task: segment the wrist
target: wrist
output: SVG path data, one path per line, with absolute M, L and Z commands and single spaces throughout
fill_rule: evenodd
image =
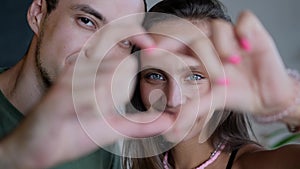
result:
M 40 167 L 37 167 L 34 163 L 33 164 L 34 160 L 30 160 L 30 156 L 23 152 L 25 151 L 17 145 L 21 145 L 17 142 L 14 142 L 14 139 L 9 136 L 6 138 L 0 142 L 0 168 L 13 169 L 37 169 Z
M 0 168 L 11 169 L 18 169 L 17 165 L 17 161 L 13 160 L 6 150 L 6 147 L 2 144 L 0 144 Z
M 300 132 L 300 73 L 295 70 L 289 70 L 289 74 L 293 81 L 296 95 L 294 100 L 293 105 L 290 106 L 292 109 L 288 115 L 280 120 L 285 123 L 287 126 L 290 132 L 294 133 L 299 132 Z
M 297 133 L 300 132 L 300 105 L 298 105 L 295 109 L 295 111 L 294 111 L 287 116 L 281 119 L 280 121 L 286 124 L 289 131 L 293 133 Z
M 285 123 L 288 127 L 291 132 L 299 132 L 300 128 L 300 75 L 296 70 L 292 70 L 288 69 L 287 71 L 289 76 L 290 76 L 293 86 L 291 87 L 294 89 L 292 95 L 293 93 L 293 97 L 290 98 L 292 99 L 286 100 L 286 104 L 284 106 L 281 111 L 279 111 L 276 113 L 272 113 L 271 115 L 263 116 L 258 116 L 254 118 L 259 122 L 266 123 L 279 121 Z

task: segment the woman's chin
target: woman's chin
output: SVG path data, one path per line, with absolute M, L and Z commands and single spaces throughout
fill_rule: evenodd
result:
M 191 133 L 183 132 L 182 133 L 176 132 L 169 132 L 163 135 L 163 136 L 165 140 L 174 144 L 178 144 L 180 142 L 186 141 L 194 137 L 196 135 L 191 135 Z

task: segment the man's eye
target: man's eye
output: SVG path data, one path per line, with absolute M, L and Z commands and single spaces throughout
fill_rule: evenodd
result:
M 89 19 L 85 17 L 81 17 L 79 18 L 80 22 L 89 27 L 95 27 L 95 24 Z
M 146 76 L 147 79 L 152 80 L 156 80 L 165 81 L 166 79 L 164 76 L 158 73 L 148 73 Z
M 186 79 L 186 80 L 191 81 L 199 81 L 205 78 L 204 76 L 200 74 L 194 74 L 196 73 L 189 75 Z

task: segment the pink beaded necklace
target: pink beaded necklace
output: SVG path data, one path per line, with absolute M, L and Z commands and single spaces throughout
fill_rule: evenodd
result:
M 219 145 L 217 147 L 211 154 L 207 160 L 197 167 L 195 168 L 198 169 L 204 169 L 212 163 L 218 158 L 225 146 L 225 144 L 223 143 L 219 143 Z M 168 153 L 167 151 L 164 157 L 163 163 L 164 165 L 164 169 L 169 169 L 168 162 Z

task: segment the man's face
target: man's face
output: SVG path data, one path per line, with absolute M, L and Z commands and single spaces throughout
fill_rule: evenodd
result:
M 37 61 L 37 66 L 43 77 L 44 82 L 51 84 L 57 77 L 65 65 L 72 63 L 75 60 L 86 41 L 98 30 L 106 24 L 113 20 L 130 14 L 144 12 L 144 3 L 140 0 L 59 0 L 57 6 L 46 18 L 42 24 L 39 36 L 38 45 L 36 53 Z M 130 51 L 130 47 L 126 49 L 122 49 L 122 53 L 118 52 L 110 52 L 110 55 L 117 54 L 124 54 L 128 55 Z M 115 47 L 114 50 L 118 50 Z

